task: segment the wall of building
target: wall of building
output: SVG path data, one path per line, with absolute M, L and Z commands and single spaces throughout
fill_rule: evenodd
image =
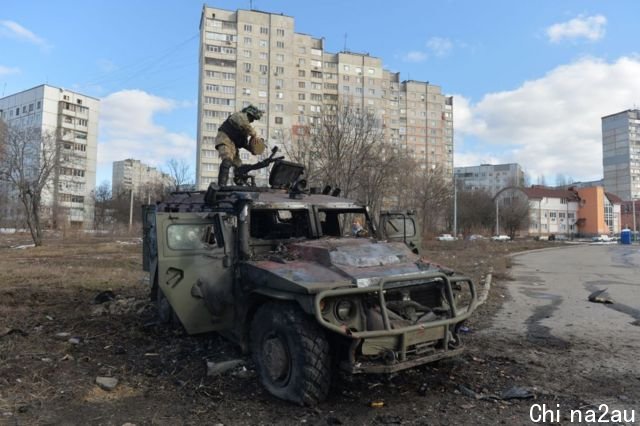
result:
M 93 203 L 91 195 L 95 188 L 97 160 L 97 142 L 99 111 L 99 100 L 79 93 L 46 85 L 42 85 L 0 99 L 0 107 L 4 120 L 10 125 L 22 127 L 34 127 L 55 137 L 61 145 L 60 165 L 52 174 L 50 183 L 43 193 L 44 217 L 59 225 L 58 221 L 62 220 L 73 226 L 90 227 L 93 221 Z
M 219 126 L 230 114 L 251 103 L 266 111 L 262 119 L 254 124 L 257 132 L 272 144 L 284 145 L 294 139 L 293 135 L 318 122 L 326 111 L 335 110 L 340 103 L 347 103 L 376 115 L 382 124 L 385 140 L 391 144 L 404 148 L 426 167 L 440 167 L 450 176 L 453 170 L 453 99 L 442 94 L 439 86 L 417 81 L 399 82 L 399 75 L 383 69 L 382 59 L 366 54 L 347 52 L 332 53 L 325 50 L 323 38 L 294 32 L 294 18 L 284 15 L 245 10 L 230 11 L 205 6 L 201 15 L 198 142 L 196 173 L 198 186 L 203 189 L 216 179 L 220 161 L 216 152 L 214 140 Z M 248 152 L 241 152 L 242 161 L 252 160 Z M 257 173 L 259 179 L 266 180 L 266 170 Z
M 602 119 L 603 161 L 604 183 L 606 190 L 626 200 L 636 199 L 640 198 L 640 110 L 628 110 L 619 113 L 604 117 Z

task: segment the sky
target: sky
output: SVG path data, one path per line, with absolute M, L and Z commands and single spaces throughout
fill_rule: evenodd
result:
M 584 181 L 602 179 L 601 117 L 640 106 L 639 2 L 635 0 L 618 1 L 572 0 L 401 0 L 394 2 L 378 0 L 238 0 L 208 1 L 209 6 L 232 10 L 250 8 L 295 17 L 295 31 L 325 38 L 326 49 L 334 53 L 345 49 L 381 58 L 386 69 L 400 73 L 401 79 L 422 80 L 442 87 L 443 93 L 454 96 L 454 166 L 515 162 L 522 164 L 531 182 L 553 184 L 557 178 Z M 83 2 L 67 0 L 3 1 L 0 10 L 0 98 L 44 83 L 76 91 L 101 99 L 97 184 L 111 179 L 112 162 L 131 157 L 163 169 L 169 159 L 186 160 L 195 167 L 197 123 L 198 39 L 202 1 L 95 0 Z

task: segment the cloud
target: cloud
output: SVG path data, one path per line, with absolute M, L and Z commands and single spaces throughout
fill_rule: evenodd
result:
M 582 15 L 563 23 L 558 23 L 551 26 L 546 29 L 547 36 L 552 43 L 557 43 L 565 39 L 577 39 L 584 38 L 590 41 L 596 41 L 604 37 L 607 20 L 605 16 L 601 15 L 597 15 L 585 17 Z
M 31 43 L 41 47 L 42 48 L 49 49 L 51 46 L 46 40 L 38 36 L 29 30 L 17 23 L 13 21 L 6 20 L 2 20 L 0 23 L 0 35 L 7 37 L 13 38 Z
M 196 140 L 185 134 L 172 132 L 156 122 L 156 114 L 173 111 L 179 105 L 175 101 L 155 96 L 139 90 L 125 90 L 110 94 L 101 100 L 100 125 L 98 153 L 98 162 L 100 167 L 111 167 L 112 162 L 131 158 L 140 160 L 146 164 L 154 166 L 162 166 L 170 159 L 183 159 L 192 163 L 196 147 Z
M 583 181 L 602 177 L 602 152 L 601 117 L 632 108 L 639 101 L 640 87 L 640 57 L 622 57 L 611 63 L 594 58 L 585 58 L 570 64 L 557 67 L 538 79 L 526 82 L 514 90 L 486 94 L 476 105 L 461 96 L 454 96 L 454 125 L 457 145 L 464 144 L 465 140 L 478 140 L 488 152 L 497 152 L 507 162 L 518 162 L 533 176 L 544 175 L 548 177 L 563 174 Z
M 427 59 L 427 55 L 425 52 L 417 51 L 409 51 L 402 59 L 406 62 L 418 63 L 423 62 Z
M 434 55 L 439 56 L 444 56 L 448 54 L 453 48 L 453 43 L 449 39 L 440 37 L 431 37 L 427 42 L 427 46 Z
M 427 51 L 417 50 L 410 51 L 401 58 L 405 62 L 419 63 L 426 61 L 430 56 L 441 57 L 445 56 L 450 53 L 454 46 L 453 42 L 446 38 L 438 37 L 431 37 L 425 44 Z
M 7 75 L 20 73 L 20 69 L 16 67 L 9 67 L 1 65 L 0 66 L 0 76 L 4 76 Z

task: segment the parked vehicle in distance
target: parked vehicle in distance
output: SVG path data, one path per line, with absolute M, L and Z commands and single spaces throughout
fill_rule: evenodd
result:
M 612 242 L 617 240 L 615 239 L 617 238 L 608 236 L 608 235 L 603 234 L 601 235 L 592 237 L 592 241 L 595 242 Z
M 491 237 L 491 239 L 494 241 L 510 241 L 511 238 L 507 235 L 496 235 Z
M 455 237 L 450 234 L 442 234 L 435 238 L 439 241 L 455 241 L 456 239 Z
M 469 241 L 484 240 L 488 239 L 488 238 L 482 235 L 478 234 L 472 234 L 467 238 Z

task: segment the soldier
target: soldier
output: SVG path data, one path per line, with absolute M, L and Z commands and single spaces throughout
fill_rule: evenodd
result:
M 263 138 L 258 137 L 256 132 L 250 123 L 261 118 L 263 112 L 254 106 L 250 105 L 238 112 L 231 114 L 222 124 L 219 128 L 215 143 L 220 157 L 222 161 L 220 165 L 218 177 L 218 185 L 226 186 L 229 175 L 229 171 L 231 167 L 239 167 L 242 163 L 239 154 L 239 149 L 243 148 L 248 150 L 254 155 L 259 155 L 263 153 L 266 147 Z

